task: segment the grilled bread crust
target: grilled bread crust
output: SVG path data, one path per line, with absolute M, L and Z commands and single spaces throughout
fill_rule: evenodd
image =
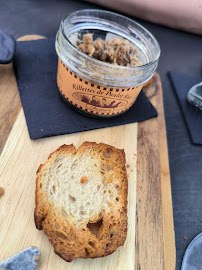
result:
M 79 147 L 77 151 L 74 145 L 63 145 L 51 154 L 46 162 L 39 166 L 37 173 L 35 199 L 35 205 L 34 218 L 37 229 L 44 231 L 54 248 L 55 253 L 65 260 L 70 261 L 76 258 L 93 258 L 102 257 L 110 254 L 123 245 L 127 235 L 127 201 L 128 185 L 125 164 L 125 155 L 124 151 L 103 143 L 85 142 Z

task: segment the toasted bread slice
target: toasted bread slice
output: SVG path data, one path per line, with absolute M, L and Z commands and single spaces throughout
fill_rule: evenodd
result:
M 126 170 L 125 165 L 125 155 L 124 151 L 102 143 L 84 142 L 77 151 L 73 145 L 63 145 L 50 155 L 46 163 L 40 166 L 37 172 L 35 206 L 35 212 L 34 214 L 36 227 L 40 230 L 43 229 L 54 248 L 55 252 L 66 261 L 70 261 L 76 258 L 91 258 L 102 257 L 110 254 L 116 250 L 119 246 L 123 245 L 127 234 L 127 195 L 128 187 Z

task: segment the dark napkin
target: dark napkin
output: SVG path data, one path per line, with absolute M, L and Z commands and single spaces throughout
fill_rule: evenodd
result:
M 192 105 L 187 101 L 187 94 L 191 87 L 196 84 L 200 82 L 201 82 L 202 78 L 191 77 L 187 75 L 174 72 L 169 72 L 169 75 L 174 87 L 180 106 L 191 138 L 192 143 L 195 144 L 202 144 L 202 111 L 201 111 Z
M 16 55 L 14 65 L 16 76 L 22 104 L 24 111 L 29 133 L 31 139 L 34 139 L 51 136 L 65 134 L 101 128 L 122 125 L 145 120 L 157 116 L 157 113 L 155 109 L 146 97 L 142 91 L 135 103 L 128 112 L 115 118 L 105 119 L 92 118 L 82 114 L 73 109 L 66 104 L 61 97 L 57 88 L 56 76 L 57 70 L 57 56 L 55 50 L 54 39 L 42 39 L 44 40 L 30 41 L 21 41 L 17 42 Z

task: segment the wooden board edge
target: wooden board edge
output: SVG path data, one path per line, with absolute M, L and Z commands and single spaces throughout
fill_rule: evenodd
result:
M 163 98 L 162 87 L 160 77 L 156 72 L 155 76 L 157 91 L 156 99 L 157 101 L 157 110 L 159 115 L 157 119 L 158 119 L 159 134 L 159 143 L 160 161 L 161 183 L 162 206 L 163 222 L 164 249 L 164 270 L 174 270 L 176 265 L 176 255 L 175 240 L 174 225 L 173 218 L 172 197 L 171 188 L 169 164 L 168 155 L 167 138 L 165 120 L 164 113 Z
M 137 198 L 136 203 L 136 239 L 135 243 L 136 249 L 136 253 L 135 270 L 160 270 L 164 269 L 164 257 L 163 234 L 163 220 L 162 213 L 161 190 L 160 160 L 158 136 L 159 135 L 158 128 L 158 118 L 154 118 L 138 123 L 137 150 L 137 189 L 136 193 Z M 152 98 L 155 103 L 156 98 Z
M 161 81 L 159 75 L 155 72 L 154 80 L 156 88 L 154 96 L 150 100 L 158 112 L 158 117 L 142 122 L 138 123 L 138 138 L 139 142 L 137 144 L 138 161 L 137 168 L 137 182 L 136 229 L 136 251 L 135 270 L 147 270 L 148 266 L 152 270 L 174 270 L 176 262 L 175 240 L 173 220 L 172 201 L 168 155 L 166 131 L 165 125 L 162 92 Z M 147 165 L 147 171 L 152 167 L 152 177 L 145 173 L 144 169 Z M 160 217 L 153 217 L 152 211 L 157 211 L 158 209 Z M 152 153 L 151 165 L 147 156 Z M 162 195 L 155 198 L 157 192 Z M 142 155 L 146 155 L 146 159 L 142 159 Z M 147 181 L 150 186 L 148 191 Z M 149 252 L 151 256 L 147 256 Z M 152 178 L 156 179 L 153 182 Z M 144 207 L 145 204 L 149 207 Z

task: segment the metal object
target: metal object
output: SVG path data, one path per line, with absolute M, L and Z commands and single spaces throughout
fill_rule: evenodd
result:
M 34 270 L 37 266 L 37 264 L 40 258 L 40 252 L 38 248 L 34 246 L 28 248 L 1 262 L 0 263 L 0 270 Z
M 187 96 L 187 100 L 193 105 L 200 109 L 201 111 L 202 109 L 202 81 L 201 83 L 194 85 L 189 91 Z
M 15 53 L 16 47 L 16 42 L 12 35 L 9 34 L 5 32 L 0 30 L 0 64 L 7 64 L 13 61 Z

